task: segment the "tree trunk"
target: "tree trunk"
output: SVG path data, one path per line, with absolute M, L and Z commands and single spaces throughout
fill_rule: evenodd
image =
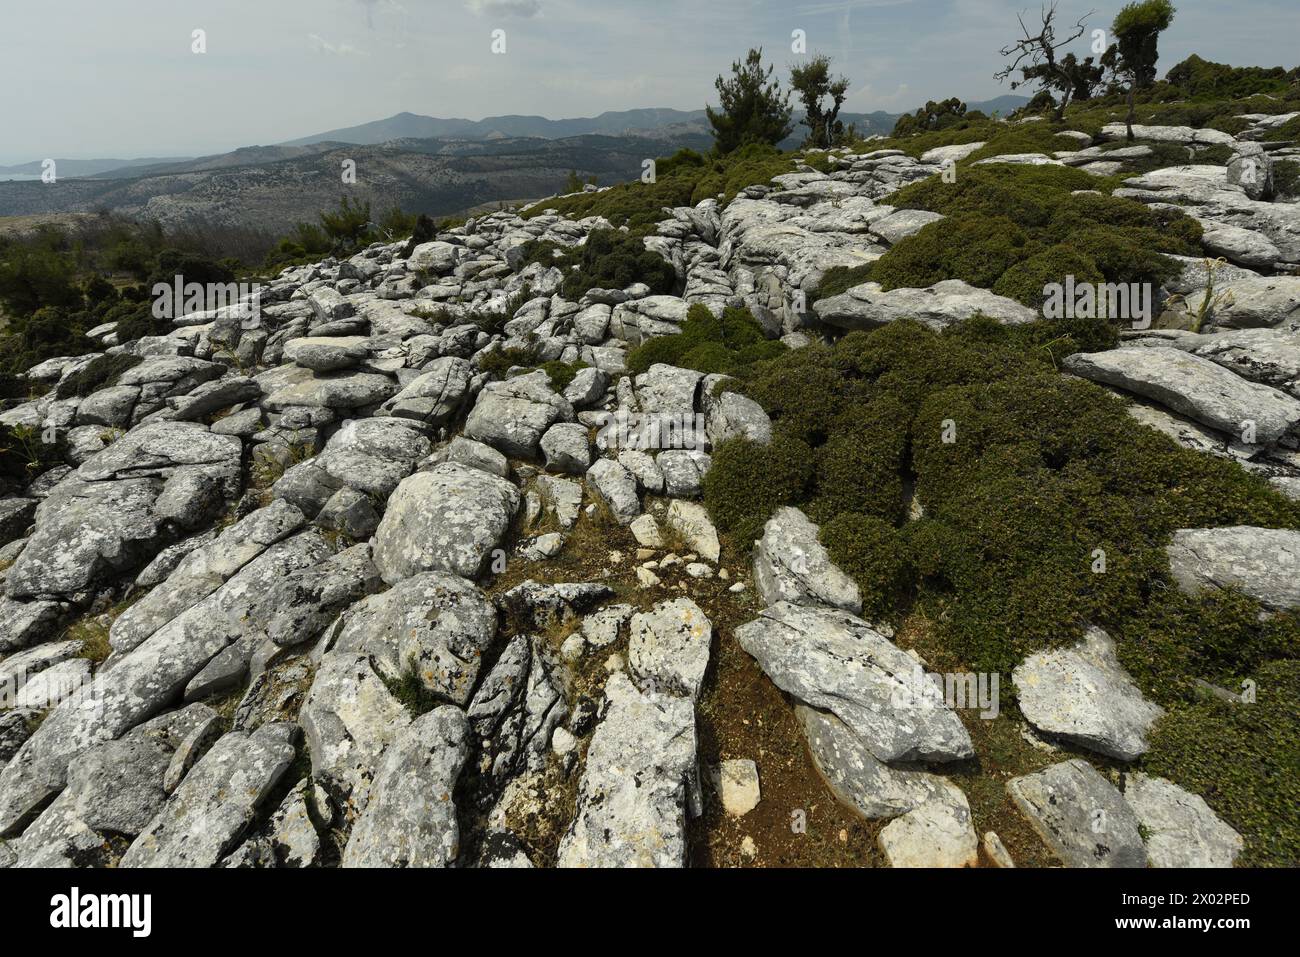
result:
M 1126 142 L 1130 143 L 1134 142 L 1133 124 L 1135 117 L 1135 82 L 1130 82 L 1127 99 L 1128 107 L 1128 113 L 1126 119 Z

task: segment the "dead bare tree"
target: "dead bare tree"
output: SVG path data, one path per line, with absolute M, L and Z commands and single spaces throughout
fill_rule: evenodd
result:
M 1004 58 L 1013 58 L 1007 66 L 994 75 L 1002 83 L 1019 70 L 1023 79 L 1011 81 L 1011 89 L 1015 89 L 1023 83 L 1037 81 L 1047 90 L 1058 89 L 1061 97 L 1055 112 L 1055 120 L 1062 120 L 1073 92 L 1078 86 L 1078 64 L 1073 56 L 1059 56 L 1060 52 L 1084 34 L 1087 21 L 1096 11 L 1091 11 L 1079 19 L 1066 38 L 1058 40 L 1056 34 L 1056 2 L 1041 8 L 1041 28 L 1035 35 L 1025 23 L 1023 12 L 1017 16 L 1024 37 L 999 51 Z

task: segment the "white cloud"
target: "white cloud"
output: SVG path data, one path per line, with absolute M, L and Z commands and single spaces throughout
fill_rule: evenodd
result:
M 477 16 L 495 16 L 529 18 L 537 16 L 541 13 L 541 0 L 465 0 L 465 7 Z

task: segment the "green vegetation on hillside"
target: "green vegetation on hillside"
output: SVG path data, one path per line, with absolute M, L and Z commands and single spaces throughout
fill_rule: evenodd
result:
M 1247 767 L 1178 760 L 1192 732 L 1226 746 L 1237 728 L 1197 697 L 1197 678 L 1230 688 L 1300 660 L 1300 615 L 1260 616 L 1258 604 L 1234 593 L 1189 599 L 1170 581 L 1164 547 L 1175 528 L 1245 524 L 1300 529 L 1300 506 L 1233 463 L 1187 450 L 1129 419 L 1123 401 L 1096 386 L 1057 375 L 1055 362 L 1112 334 L 1100 322 L 1045 323 L 1010 328 L 979 317 L 938 334 L 908 320 L 846 336 L 832 347 L 812 346 L 737 369 L 737 388 L 759 401 L 774 419 L 774 439 L 767 447 L 736 438 L 720 445 L 705 481 L 705 502 L 717 524 L 741 544 L 754 540 L 776 507 L 796 504 L 818 522 L 832 558 L 858 581 L 868 615 L 889 619 L 913 603 L 939 627 L 945 645 L 971 670 L 1007 673 L 1030 652 L 1077 641 L 1089 623 L 1105 627 L 1117 640 L 1121 660 L 1145 692 L 1174 713 L 1149 756 L 1152 768 L 1201 794 L 1248 838 L 1250 859 L 1260 864 L 1300 860 L 1300 832 L 1279 818 L 1280 802 L 1262 797 L 1278 769 L 1295 759 L 1282 748 L 1295 737 L 1255 737 L 1249 745 L 1258 755 Z M 1295 726 L 1294 696 L 1275 703 Z M 909 488 L 923 515 L 909 522 Z

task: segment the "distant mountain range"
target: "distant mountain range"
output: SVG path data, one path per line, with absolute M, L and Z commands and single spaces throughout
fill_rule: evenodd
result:
M 278 234 L 336 204 L 344 190 L 371 203 L 376 216 L 392 206 L 442 216 L 497 202 L 538 198 L 559 192 L 571 171 L 606 185 L 637 178 L 646 157 L 669 155 L 682 147 L 705 151 L 713 143 L 704 110 L 644 109 L 604 113 L 597 117 L 553 120 L 535 116 L 500 116 L 480 120 L 444 119 L 408 113 L 271 146 L 252 146 L 206 157 L 121 160 L 57 160 L 58 182 L 0 181 L 0 216 L 39 216 L 112 210 L 176 225 L 215 224 Z M 900 114 L 878 112 L 840 115 L 862 135 L 889 134 Z M 1024 97 L 1002 96 L 995 100 L 968 104 L 970 109 L 1007 112 L 1028 101 Z M 0 168 L 0 175 L 39 176 L 40 161 Z M 347 159 L 356 163 L 357 185 L 344 187 L 340 170 Z M 805 131 L 799 126 L 781 147 L 793 148 L 802 141 Z

